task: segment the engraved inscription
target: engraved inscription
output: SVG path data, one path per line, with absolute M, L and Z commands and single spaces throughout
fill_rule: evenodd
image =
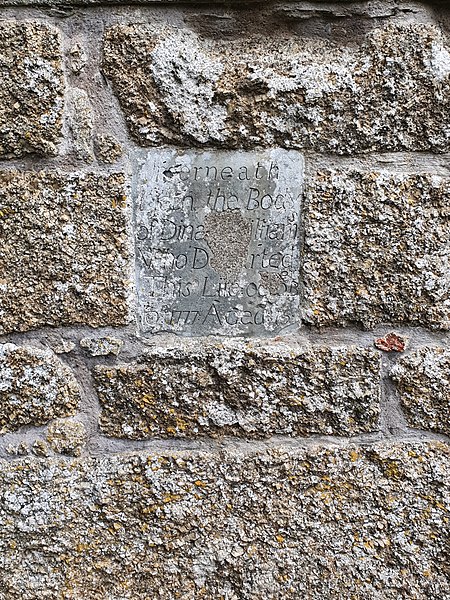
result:
M 139 165 L 135 184 L 135 212 L 134 216 L 139 326 L 142 334 L 166 331 L 189 335 L 273 335 L 298 321 L 299 287 L 299 221 L 303 179 L 303 158 L 298 152 L 274 149 L 263 152 L 148 151 Z

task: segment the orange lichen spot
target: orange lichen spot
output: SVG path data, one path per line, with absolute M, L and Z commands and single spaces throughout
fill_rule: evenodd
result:
M 282 544 L 285 540 L 285 538 L 281 535 L 277 535 L 276 538 L 278 542 L 278 543 Z
M 149 393 L 143 395 L 140 400 L 142 404 L 153 404 L 155 398 L 153 394 Z
M 181 496 L 177 494 L 172 494 L 168 493 L 164 495 L 163 500 L 164 503 L 168 503 L 176 501 L 179 501 L 181 498 Z
M 353 450 L 349 454 L 351 462 L 356 462 L 360 456 L 360 455 L 357 451 Z
M 207 485 L 207 483 L 200 480 L 197 480 L 193 483 L 198 487 L 205 488 Z
M 119 208 L 122 209 L 126 207 L 127 199 L 125 195 L 121 195 L 116 198 L 112 198 L 111 204 L 113 209 Z

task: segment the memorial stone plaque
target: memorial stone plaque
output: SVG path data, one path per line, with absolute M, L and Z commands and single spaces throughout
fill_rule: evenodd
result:
M 138 165 L 135 194 L 136 199 L 134 221 L 139 326 L 142 335 L 166 331 L 187 335 L 268 336 L 296 324 L 299 310 L 299 227 L 304 161 L 298 152 L 273 149 L 268 151 L 239 152 L 158 150 L 148 152 Z

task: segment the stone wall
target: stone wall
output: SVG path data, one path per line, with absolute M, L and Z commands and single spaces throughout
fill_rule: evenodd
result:
M 443 599 L 450 596 L 450 424 L 450 9 L 447 2 L 371 1 L 178 2 L 174 1 L 2 0 L 0 30 L 0 600 L 272 599 L 351 600 Z

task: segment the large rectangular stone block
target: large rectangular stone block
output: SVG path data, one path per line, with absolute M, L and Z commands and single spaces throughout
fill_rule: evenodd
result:
M 450 329 L 450 258 L 448 250 L 450 235 L 449 207 L 450 195 L 450 180 L 431 175 L 394 175 L 380 172 L 336 171 L 319 172 L 309 184 L 305 202 L 305 243 L 303 267 L 305 317 L 308 322 L 319 326 L 361 324 L 367 328 L 382 322 L 391 322 L 420 325 L 436 329 Z
M 278 146 L 344 154 L 374 151 L 448 151 L 450 147 L 450 55 L 446 38 L 437 27 L 421 23 L 405 23 L 373 28 L 362 43 L 344 46 L 318 39 L 250 34 L 230 40 L 204 37 L 186 29 L 167 26 L 162 28 L 152 25 L 119 24 L 107 30 L 104 46 L 104 70 L 112 82 L 133 136 L 141 145 L 179 144 L 184 145 L 226 147 Z
M 123 324 L 127 322 L 131 270 L 127 232 L 125 182 L 123 174 L 102 175 L 94 174 L 76 175 L 48 171 L 34 172 L 2 171 L 0 175 L 0 237 L 2 241 L 2 251 L 0 257 L 0 333 L 23 331 L 46 325 L 88 324 L 94 326 Z
M 0 463 L 0 521 L 2 525 L 0 585 L 0 600 L 41 600 L 45 598 L 72 600 L 202 599 L 271 600 L 377 599 L 390 600 L 444 599 L 450 596 L 449 572 L 449 446 L 437 443 L 361 446 L 297 449 L 290 447 L 263 451 L 185 452 L 148 453 L 73 460 L 19 460 Z
M 442 347 L 425 347 L 414 351 L 400 359 L 392 369 L 391 375 L 396 384 L 400 400 L 409 425 L 413 427 L 450 435 L 450 350 Z
M 102 407 L 100 427 L 107 435 L 125 438 L 142 439 L 153 437 L 188 437 L 230 435 L 245 437 L 263 437 L 277 434 L 296 435 L 319 434 L 350 435 L 377 430 L 380 407 L 380 354 L 370 349 L 313 347 L 305 349 L 284 346 L 274 343 L 258 348 L 236 343 L 232 345 L 204 345 L 152 350 L 142 363 L 115 367 L 97 367 L 95 371 L 96 385 Z
M 51 25 L 36 21 L 1 21 L 0 26 L 0 158 L 19 157 L 29 154 L 54 155 L 57 151 L 56 147 L 62 128 L 63 96 L 64 91 L 61 50 L 61 41 L 59 31 Z

